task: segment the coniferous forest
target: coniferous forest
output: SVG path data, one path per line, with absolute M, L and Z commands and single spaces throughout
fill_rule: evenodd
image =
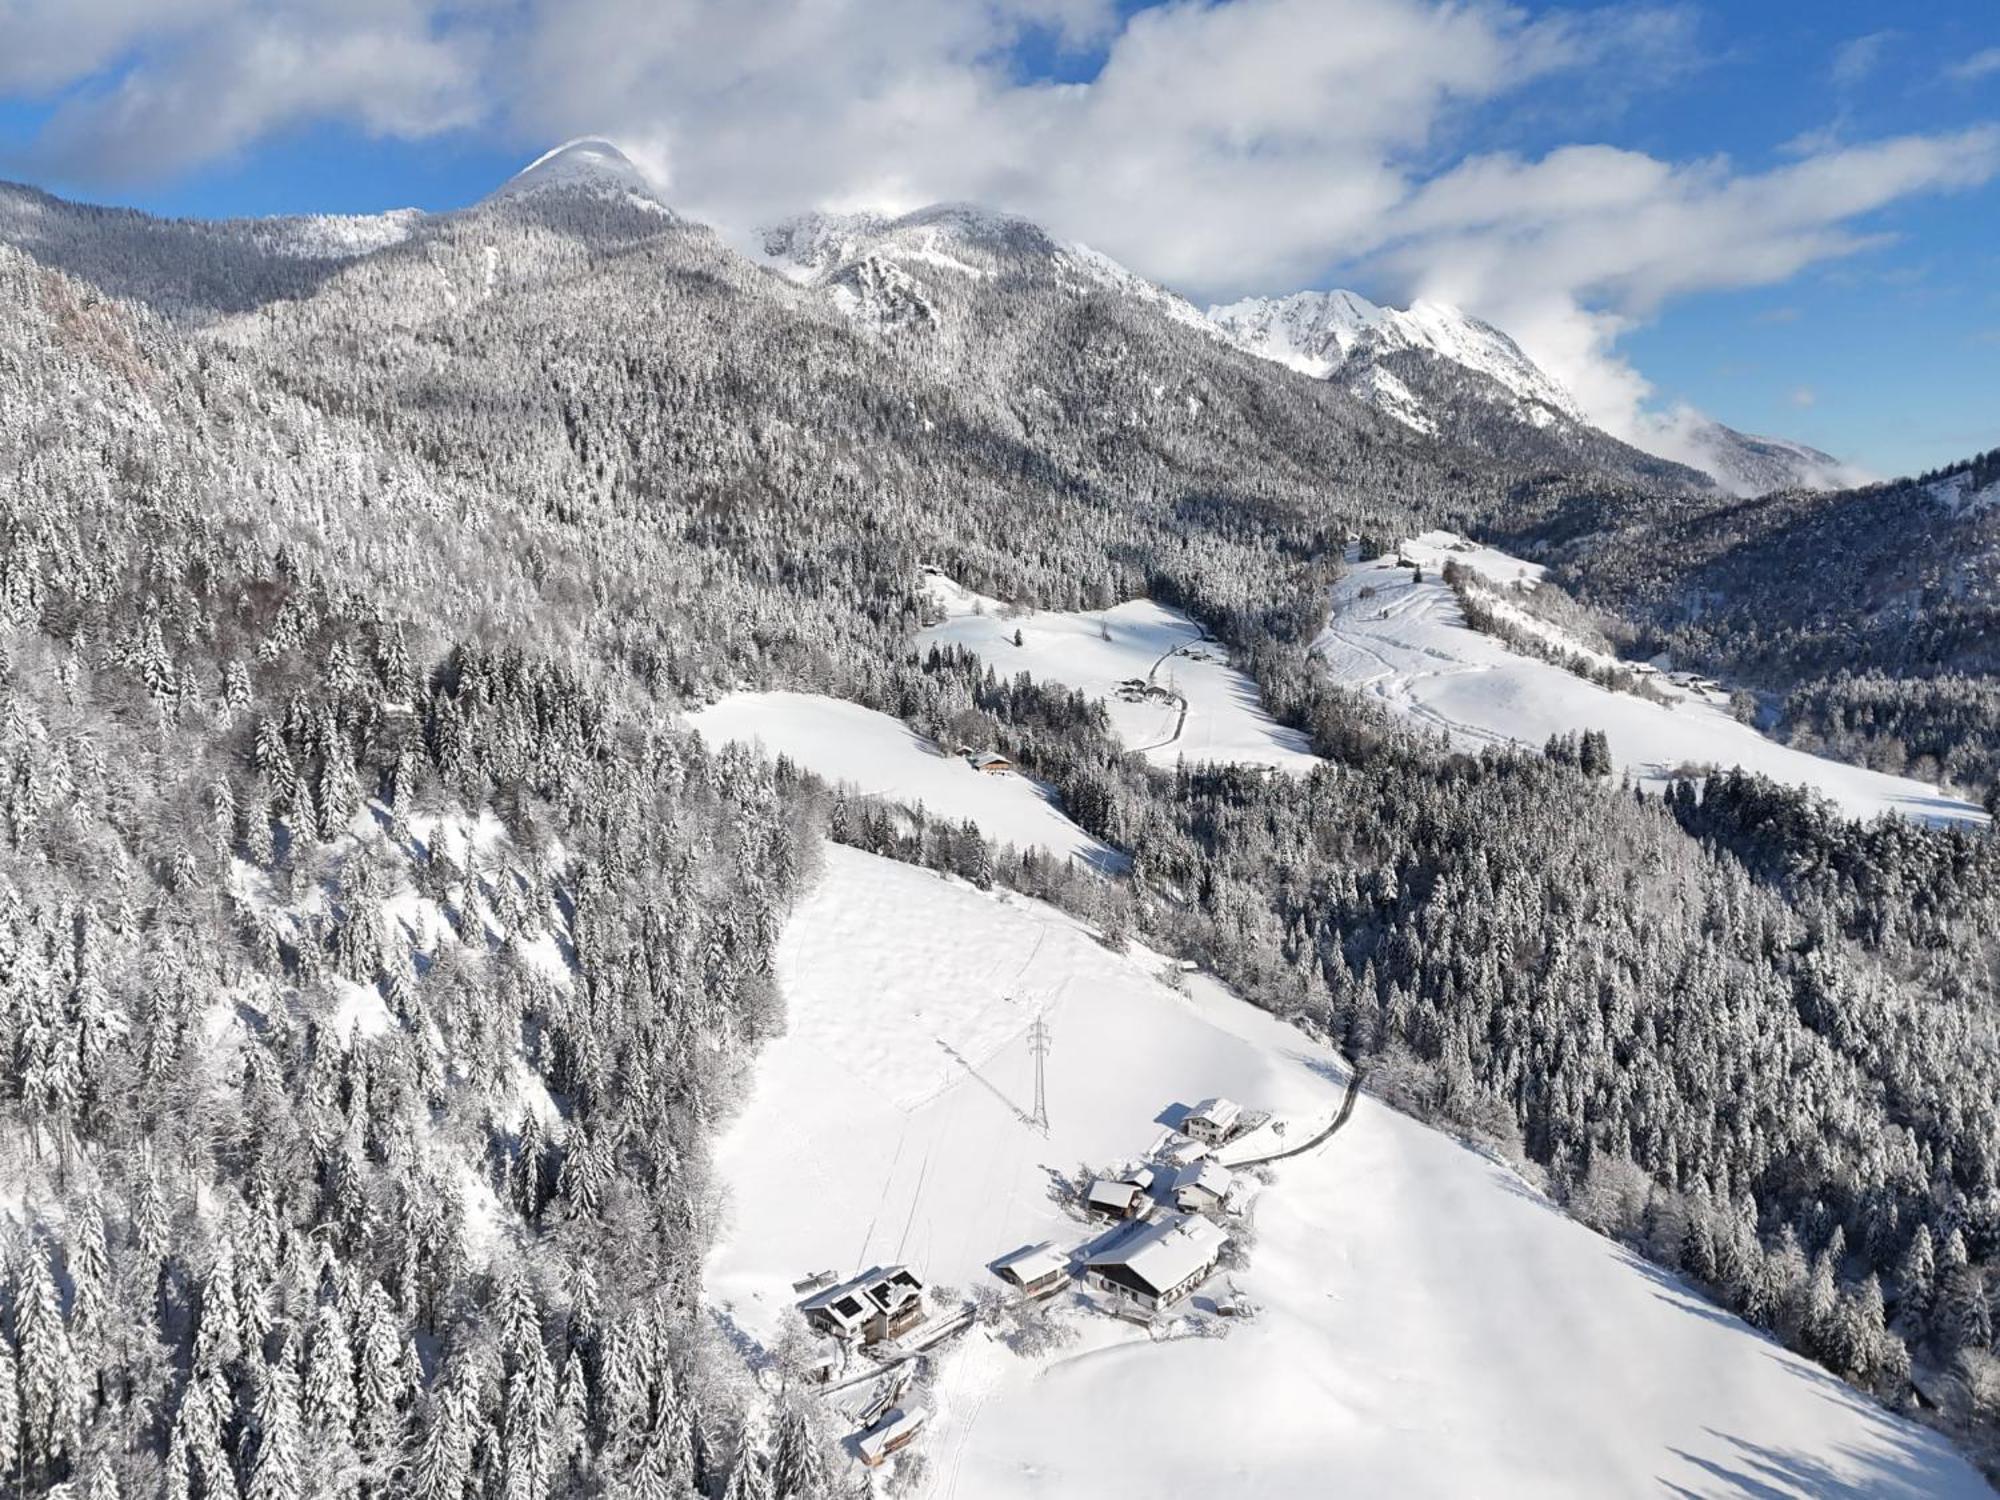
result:
M 1414 436 L 1350 395 L 1254 358 L 1071 266 L 1016 221 L 969 221 L 960 251 L 987 273 L 901 288 L 904 322 L 872 329 L 655 206 L 582 190 L 496 200 L 353 253 L 277 226 L 186 226 L 56 204 L 0 251 L 0 1473 L 16 1493 L 85 1496 L 828 1497 L 845 1482 L 816 1405 L 757 1400 L 700 1300 L 700 1265 L 722 1196 L 707 1155 L 760 1043 L 785 1028 L 773 950 L 828 838 L 1038 896 L 1213 970 L 1251 1000 L 1339 1044 L 1388 1101 L 1509 1153 L 1564 1206 L 1893 1407 L 1947 1426 L 1991 1472 L 2000 1425 L 2000 838 L 1982 828 L 1855 823 L 1812 795 L 1732 772 L 1635 790 L 1587 723 L 1541 749 L 1456 751 L 1332 682 L 1308 652 L 1349 544 L 1451 525 L 1547 560 L 1574 610 L 1628 657 L 1665 650 L 1765 694 L 1794 742 L 1988 795 L 1999 779 L 1993 509 L 1926 503 L 1943 475 L 1841 495 L 1739 501 L 1493 439 Z M 1325 764 L 1298 778 L 1229 766 L 1151 767 L 1117 743 L 1101 704 L 954 649 L 915 649 L 925 566 L 1005 600 L 1078 610 L 1148 595 L 1200 620 Z M 943 743 L 977 733 L 1059 792 L 1068 815 L 1133 861 L 1115 882 L 827 787 L 794 766 L 704 744 L 681 714 L 733 685 L 820 691 L 878 708 Z

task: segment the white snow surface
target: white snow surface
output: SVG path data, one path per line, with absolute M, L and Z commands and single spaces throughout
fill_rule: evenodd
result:
M 1921 822 L 1987 821 L 1977 808 L 1924 783 L 1818 757 L 1778 743 L 1730 716 L 1724 701 L 1657 682 L 1676 699 L 1672 707 L 1603 688 L 1550 662 L 1517 653 L 1497 638 L 1468 628 L 1456 598 L 1438 577 L 1445 559 L 1454 558 L 1502 584 L 1539 578 L 1542 569 L 1491 548 L 1474 547 L 1439 531 L 1402 544 L 1401 555 L 1424 565 L 1421 584 L 1391 556 L 1356 566 L 1335 586 L 1331 621 L 1313 647 L 1337 678 L 1469 749 L 1500 742 L 1539 749 L 1552 734 L 1604 730 L 1616 767 L 1657 790 L 1681 767 L 1740 767 L 1786 784 L 1811 788 L 1831 799 L 1850 816 L 1866 819 L 1893 812 Z M 1535 621 L 1528 627 L 1554 636 L 1548 625 Z
M 1040 849 L 1059 858 L 1073 856 L 1101 870 L 1123 869 L 1127 857 L 1082 830 L 1064 813 L 1054 790 L 1018 772 L 990 774 L 977 771 L 963 757 L 949 754 L 893 717 L 833 697 L 789 692 L 737 692 L 687 717 L 710 742 L 759 745 L 773 755 L 781 754 L 831 782 L 907 806 L 921 803 L 928 813 L 957 821 L 972 820 L 990 839 Z
M 426 216 L 420 209 L 402 208 L 375 214 L 320 214 L 234 221 L 222 227 L 240 232 L 243 237 L 273 254 L 300 259 L 348 259 L 370 254 L 407 240 Z
M 1525 354 L 1506 333 L 1449 305 L 1419 300 L 1406 311 L 1379 306 L 1350 291 L 1338 290 L 1273 298 L 1255 297 L 1209 310 L 1209 318 L 1245 350 L 1319 378 L 1334 374 L 1355 354 L 1377 355 L 1412 349 L 1427 352 L 1487 376 L 1526 401 L 1546 406 L 1578 423 L 1589 423 L 1572 393 Z M 1400 415 L 1392 402 L 1384 403 L 1392 415 Z
M 1956 516 L 1975 515 L 2000 506 L 2000 480 L 1976 490 L 1971 487 L 1972 475 L 1971 470 L 1962 470 L 1931 483 L 1927 488 L 1932 498 Z
M 757 232 L 753 255 L 788 279 L 805 284 L 828 279 L 864 258 L 928 266 L 974 281 L 993 280 L 1006 264 L 1043 260 L 1073 284 L 1104 289 L 1148 304 L 1170 319 L 1214 337 L 1224 337 L 1213 323 L 1188 301 L 1084 243 L 1059 240 L 1027 219 L 965 203 L 938 203 L 906 214 L 813 212 L 794 216 Z M 855 302 L 838 303 L 850 315 L 857 311 Z
M 1106 610 L 1079 612 L 1035 611 L 1009 615 L 1003 602 L 976 594 L 934 574 L 926 582 L 947 618 L 919 635 L 919 645 L 950 643 L 968 647 L 1004 677 L 1026 670 L 1034 680 L 1061 684 L 1105 701 L 1115 731 L 1128 748 L 1144 751 L 1155 764 L 1172 767 L 1178 759 L 1269 766 L 1301 772 L 1318 763 L 1302 734 L 1278 724 L 1262 707 L 1254 681 L 1228 664 L 1225 650 L 1184 614 L 1147 599 L 1132 600 Z M 1159 688 L 1186 700 L 1185 720 L 1177 699 L 1157 694 L 1134 702 L 1118 696 L 1121 683 L 1149 680 Z M 1023 645 L 1013 644 L 1018 629 Z
M 1056 1310 L 1081 1337 L 1053 1355 L 1021 1358 L 977 1329 L 941 1348 L 921 1494 L 940 1496 L 1517 1496 L 1683 1495 L 1988 1497 L 1980 1478 L 1935 1435 L 1900 1421 L 1555 1210 L 1511 1171 L 1363 1096 L 1348 1127 L 1320 1148 L 1276 1167 L 1257 1203 L 1249 1268 L 1216 1276 L 1191 1302 L 1200 1318 L 1229 1283 L 1260 1312 L 1220 1337 L 1152 1340 L 1064 1295 Z M 779 954 L 791 1030 L 762 1053 L 745 1106 L 717 1144 L 717 1165 L 731 1195 L 706 1279 L 717 1317 L 758 1342 L 775 1336 L 806 1274 L 906 1261 L 932 1284 L 970 1292 L 996 1257 L 1046 1238 L 1074 1248 L 1101 1232 L 1063 1214 L 1049 1196 L 1050 1173 L 1118 1162 L 1145 1148 L 1165 1111 L 1218 1091 L 1276 1113 L 1298 1142 L 1332 1116 L 1345 1066 L 1308 1038 L 1197 975 L 1183 997 L 1156 981 L 1157 954 L 1114 955 L 1053 908 L 833 847 L 822 882 L 795 912 Z M 1040 1012 L 1050 1026 L 1047 1138 L 1023 1122 L 1033 1087 L 1026 1029 Z M 867 1386 L 827 1398 L 848 1411 Z
M 548 150 L 489 195 L 490 200 L 556 189 L 579 190 L 624 198 L 635 206 L 670 215 L 670 210 L 660 201 L 650 180 L 616 145 L 600 137 L 580 137 Z

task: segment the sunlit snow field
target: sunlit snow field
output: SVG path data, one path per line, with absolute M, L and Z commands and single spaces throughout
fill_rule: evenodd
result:
M 1223 1337 L 1151 1343 L 1141 1329 L 1076 1310 L 1080 1340 L 1052 1357 L 1027 1361 L 977 1330 L 945 1348 L 926 1436 L 927 1494 L 942 1496 L 1682 1495 L 1976 1497 L 1990 1492 L 1940 1438 L 1904 1423 L 1551 1207 L 1505 1168 L 1364 1096 L 1349 1126 L 1314 1153 L 1280 1165 L 1255 1201 L 1256 1246 L 1234 1283 L 1262 1311 Z M 1045 1237 L 1070 1246 L 1093 1233 L 1050 1199 L 1050 1173 L 1112 1163 L 1147 1147 L 1165 1110 L 1216 1091 L 1279 1113 L 1302 1138 L 1337 1105 L 1346 1071 L 1337 1057 L 1198 976 L 1185 997 L 1159 983 L 1157 955 L 1110 953 L 1072 919 L 1034 902 L 834 846 L 822 884 L 795 912 L 779 957 L 791 1028 L 761 1054 L 749 1099 L 716 1148 L 730 1203 L 705 1281 L 719 1316 L 754 1340 L 771 1339 L 804 1276 L 906 1260 L 931 1282 L 970 1292 L 994 1257 Z M 1033 1084 L 1026 1029 L 1039 1012 L 1050 1024 L 1047 1139 L 1024 1122 Z
M 1724 705 L 1669 688 L 1678 701 L 1671 707 L 1605 688 L 1466 626 L 1457 598 L 1439 577 L 1445 560 L 1453 558 L 1500 584 L 1538 580 L 1541 569 L 1488 547 L 1456 546 L 1446 533 L 1428 533 L 1403 545 L 1400 555 L 1424 566 L 1422 583 L 1393 556 L 1354 565 L 1335 587 L 1331 620 L 1313 648 L 1337 677 L 1425 727 L 1444 731 L 1461 749 L 1508 742 L 1537 750 L 1552 735 L 1592 729 L 1605 731 L 1616 766 L 1657 790 L 1681 767 L 1739 767 L 1825 794 L 1852 817 L 1869 818 L 1892 812 L 1923 821 L 1986 821 L 1979 809 L 1923 783 L 1811 755 L 1779 743 L 1732 718 Z

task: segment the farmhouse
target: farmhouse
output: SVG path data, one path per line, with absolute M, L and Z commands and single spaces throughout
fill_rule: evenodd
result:
M 1194 1107 L 1179 1127 L 1184 1134 L 1211 1146 L 1223 1144 L 1235 1134 L 1241 1123 L 1243 1112 L 1242 1106 L 1225 1098 L 1216 1097 L 1203 1100 Z
M 1148 1201 L 1145 1188 L 1133 1182 L 1099 1179 L 1092 1182 L 1086 1194 L 1085 1205 L 1090 1213 L 1113 1219 L 1133 1218 L 1142 1213 Z
M 914 1405 L 908 1408 L 894 1408 L 857 1440 L 857 1448 L 863 1464 L 871 1468 L 878 1467 L 892 1454 L 912 1442 L 919 1434 L 929 1414 L 922 1406 Z
M 1173 1177 L 1172 1188 L 1175 1204 L 1184 1211 L 1197 1212 L 1211 1211 L 1221 1206 L 1229 1193 L 1233 1180 L 1229 1171 L 1218 1163 L 1210 1161 L 1188 1163 Z
M 1070 1278 L 1067 1254 L 1054 1248 L 1052 1241 L 1045 1241 L 1040 1244 L 1016 1251 L 992 1263 L 989 1268 L 998 1279 L 1019 1291 L 1029 1300 L 1037 1300 L 1055 1293 L 1068 1284 Z
M 810 1328 L 838 1338 L 870 1344 L 893 1339 L 926 1321 L 922 1281 L 905 1266 L 877 1266 L 848 1281 L 814 1294 L 798 1304 Z
M 974 754 L 968 758 L 973 768 L 984 774 L 999 774 L 1010 773 L 1014 769 L 1011 761 L 996 752 L 988 751 Z
M 1183 1215 L 1147 1224 L 1085 1261 L 1084 1276 L 1090 1285 L 1120 1301 L 1129 1302 L 1152 1312 L 1181 1302 L 1212 1273 L 1229 1238 L 1217 1225 L 1195 1215 Z

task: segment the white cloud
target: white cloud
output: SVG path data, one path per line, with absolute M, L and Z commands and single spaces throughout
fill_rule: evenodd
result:
M 1855 227 L 1855 220 L 1909 195 L 1973 187 L 2000 172 L 2000 129 L 1985 127 L 1942 137 L 1908 137 L 1832 151 L 1761 173 L 1741 173 L 1722 160 L 1674 166 L 1643 155 L 1604 147 L 1568 147 L 1533 161 L 1504 156 L 1472 158 L 1426 184 L 1381 221 L 1382 243 L 1363 262 L 1373 274 L 1418 295 L 1460 303 L 1510 331 L 1530 355 L 1571 386 L 1594 419 L 1616 434 L 1652 447 L 1656 421 L 1649 384 L 1614 352 L 1618 336 L 1677 297 L 1703 291 L 1780 284 L 1813 265 L 1882 244 L 1882 237 Z
M 485 72 L 493 37 L 480 23 L 480 8 L 441 9 L 430 0 L 162 0 L 156 5 L 120 0 L 28 0 L 0 16 L 0 87 L 32 96 L 66 88 L 39 144 L 41 157 L 63 175 L 112 182 L 150 181 L 225 156 L 269 135 L 318 121 L 340 121 L 377 135 L 417 139 L 476 122 L 486 113 Z
M 1865 217 L 1905 196 L 1981 183 L 2000 169 L 2000 135 L 1988 130 L 1849 146 L 1832 137 L 1798 143 L 1796 161 L 1750 173 L 1723 159 L 1677 163 L 1604 145 L 1572 145 L 1536 157 L 1462 152 L 1489 111 L 1676 77 L 1693 54 L 1691 12 L 1676 5 L 1532 13 L 1492 0 L 1175 0 L 1123 17 L 1113 0 L 15 0 L 0 11 L 0 90 L 65 94 L 43 148 L 73 174 L 152 177 L 226 155 L 277 131 L 324 119 L 409 139 L 472 124 L 533 149 L 573 134 L 607 133 L 659 178 L 677 208 L 739 231 L 802 207 L 905 207 L 963 197 L 1028 214 L 1199 298 L 1276 291 L 1357 274 L 1371 292 L 1451 299 L 1508 329 L 1614 430 L 1639 437 L 1655 422 L 1648 384 L 1614 353 L 1620 335 L 1676 297 L 1712 288 L 1772 284 L 1879 242 Z M 1022 78 L 1013 49 L 1026 38 L 1100 50 L 1102 67 L 1087 84 Z M 1845 47 L 1834 72 L 1858 78 L 1880 58 L 1887 32 Z
M 1881 30 L 1848 40 L 1836 48 L 1830 72 L 1833 82 L 1839 87 L 1851 87 L 1865 80 L 1878 69 L 1889 46 L 1897 39 L 1898 33 L 1892 30 Z
M 1975 81 L 2000 73 L 2000 46 L 1985 49 L 1947 68 L 1947 75 L 1959 81 Z

